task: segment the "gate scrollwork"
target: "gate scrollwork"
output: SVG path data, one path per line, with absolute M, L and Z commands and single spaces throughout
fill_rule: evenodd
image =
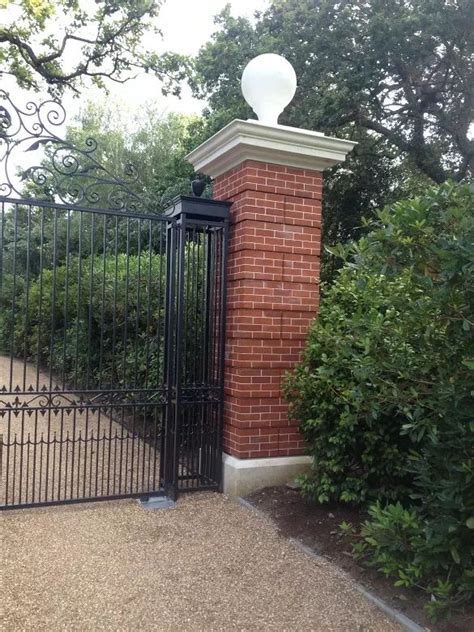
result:
M 136 211 L 140 206 L 141 199 L 138 193 L 140 186 L 137 169 L 132 163 L 126 163 L 123 167 L 123 175 L 119 177 L 97 159 L 98 142 L 89 136 L 80 148 L 57 134 L 66 121 L 66 112 L 62 104 L 51 99 L 38 104 L 30 100 L 21 110 L 12 100 L 5 90 L 0 89 L 0 196 L 25 198 L 25 189 L 36 199 L 44 199 L 73 207 L 102 207 L 115 210 Z M 25 159 L 25 155 L 43 151 L 43 157 L 39 163 L 19 169 L 19 176 L 16 172 Z

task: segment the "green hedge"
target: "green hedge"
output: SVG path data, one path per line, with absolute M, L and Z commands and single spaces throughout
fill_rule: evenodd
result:
M 15 297 L 13 312 L 13 276 L 5 273 L 0 308 L 0 351 L 37 362 L 46 369 L 52 369 L 57 377 L 73 387 L 161 387 L 163 379 L 165 305 L 166 299 L 166 256 L 142 250 L 140 255 L 120 253 L 116 255 L 85 257 L 70 256 L 67 265 L 61 264 L 52 269 L 47 268 L 30 281 L 27 293 L 25 276 L 17 273 Z M 201 342 L 205 304 L 203 298 L 204 269 L 202 252 L 196 271 L 197 251 L 202 247 L 194 246 L 186 255 L 185 287 L 186 303 L 184 318 L 185 360 L 183 364 L 190 380 L 199 379 L 196 360 Z
M 433 612 L 466 599 L 472 588 L 474 492 L 474 377 L 473 366 L 474 296 L 474 195 L 471 186 L 447 184 L 428 190 L 423 197 L 402 201 L 379 212 L 375 220 L 368 225 L 370 232 L 356 243 L 333 250 L 345 260 L 339 275 L 323 298 L 318 319 L 313 324 L 302 362 L 288 378 L 285 386 L 293 416 L 301 420 L 301 429 L 314 460 L 313 473 L 302 481 L 305 494 L 320 502 L 335 500 L 367 506 L 374 502 L 357 552 L 403 584 L 421 586 L 433 596 L 430 607 Z

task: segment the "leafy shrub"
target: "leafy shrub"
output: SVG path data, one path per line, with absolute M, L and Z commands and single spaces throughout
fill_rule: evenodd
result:
M 428 190 L 423 197 L 402 201 L 382 210 L 368 226 L 371 232 L 354 244 L 333 249 L 345 262 L 336 280 L 323 299 L 318 319 L 313 324 L 302 362 L 288 378 L 285 387 L 293 415 L 301 421 L 301 429 L 314 460 L 312 474 L 304 479 L 304 492 L 321 503 L 330 500 L 367 504 L 378 501 L 370 510 L 370 518 L 363 530 L 363 555 L 400 582 L 421 585 L 433 595 L 432 612 L 465 599 L 472 588 L 472 526 L 474 519 L 474 374 L 471 369 L 473 360 L 474 296 L 474 193 L 468 185 L 445 184 Z
M 27 292 L 25 278 L 20 274 L 16 275 L 15 287 L 12 274 L 5 274 L 0 307 L 0 352 L 33 359 L 54 372 L 58 378 L 73 387 L 154 387 L 163 383 L 165 337 L 166 269 L 166 256 L 142 250 L 140 255 L 120 253 L 106 256 L 69 257 L 68 265 L 61 264 L 51 269 L 45 268 L 29 283 Z M 184 352 L 187 361 L 182 364 L 189 380 L 198 380 L 197 352 L 196 348 L 201 342 L 206 307 L 203 292 L 203 256 L 197 257 L 198 246 L 186 254 L 185 284 L 186 306 L 184 313 Z
M 474 575 L 472 563 L 472 538 L 474 526 L 473 518 L 467 520 L 464 524 L 453 526 L 452 515 L 447 526 L 436 516 L 425 516 L 426 512 L 416 506 L 404 507 L 401 502 L 384 506 L 377 502 L 368 509 L 369 517 L 362 526 L 360 534 L 353 533 L 350 524 L 343 525 L 343 530 L 351 532 L 354 541 L 353 548 L 355 556 L 388 577 L 394 578 L 396 586 L 415 587 L 425 591 L 429 596 L 426 608 L 434 618 L 468 601 L 472 596 L 474 585 Z
M 346 262 L 336 281 L 323 298 L 318 318 L 312 326 L 302 362 L 288 378 L 285 387 L 292 413 L 301 421 L 301 428 L 314 458 L 314 475 L 305 481 L 305 491 L 321 502 L 331 499 L 358 502 L 374 499 L 399 499 L 407 496 L 412 488 L 413 474 L 407 471 L 406 462 L 409 453 L 428 435 L 434 439 L 441 423 L 452 418 L 451 412 L 457 405 L 457 389 L 460 384 L 472 384 L 472 374 L 463 362 L 472 354 L 474 247 L 473 194 L 468 186 L 447 185 L 429 190 L 423 198 L 400 202 L 378 213 L 377 219 L 371 223 L 372 232 L 355 244 L 339 247 L 338 253 Z
M 157 328 L 164 323 L 165 266 L 158 255 L 151 255 L 149 272 L 147 252 L 140 256 L 121 254 L 105 257 L 70 257 L 67 266 L 59 265 L 52 269 L 43 269 L 38 277 L 30 282 L 27 293 L 23 277 L 17 275 L 14 322 L 12 306 L 11 283 L 7 284 L 3 296 L 3 321 L 0 328 L 0 346 L 9 351 L 13 340 L 13 352 L 16 356 L 37 358 L 45 366 L 52 369 L 67 382 L 72 379 L 75 385 L 100 384 L 131 385 L 144 384 L 145 371 L 157 363 L 153 353 L 155 348 L 163 349 L 159 340 L 163 333 Z M 148 335 L 148 342 L 142 338 L 146 331 Z M 145 347 L 149 358 L 145 362 Z

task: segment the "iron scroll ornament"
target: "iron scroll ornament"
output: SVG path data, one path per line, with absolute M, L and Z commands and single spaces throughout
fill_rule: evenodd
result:
M 136 211 L 144 204 L 137 191 L 140 187 L 137 169 L 130 163 L 124 164 L 123 177 L 118 177 L 97 160 L 96 153 L 99 143 L 93 138 L 87 138 L 82 148 L 60 137 L 57 132 L 66 120 L 66 111 L 59 101 L 49 100 L 37 104 L 32 101 L 27 102 L 23 110 L 16 106 L 6 91 L 0 88 L 0 197 L 15 197 L 24 198 L 24 187 L 29 184 L 34 185 L 34 197 L 74 207 L 95 207 L 100 206 L 121 211 Z M 48 160 L 22 170 L 19 178 L 12 173 L 22 161 L 21 152 L 34 152 L 42 149 L 47 150 Z

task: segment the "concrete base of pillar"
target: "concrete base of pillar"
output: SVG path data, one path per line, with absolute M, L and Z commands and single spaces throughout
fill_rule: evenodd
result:
M 260 488 L 276 485 L 281 485 L 291 481 L 297 476 L 309 470 L 312 460 L 310 456 L 296 456 L 252 459 L 240 459 L 224 453 L 223 458 L 223 490 L 225 494 L 231 497 L 246 495 Z

